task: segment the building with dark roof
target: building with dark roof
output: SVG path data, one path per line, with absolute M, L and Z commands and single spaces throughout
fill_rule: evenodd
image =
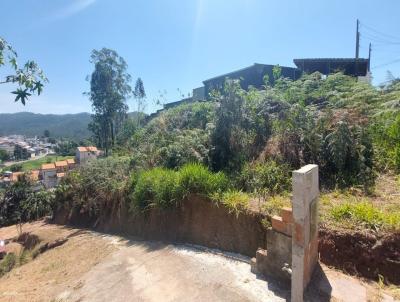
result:
M 335 72 L 342 72 L 346 75 L 360 77 L 366 77 L 369 70 L 369 59 L 359 58 L 360 59 L 350 58 L 307 58 L 305 59 L 294 59 L 293 61 L 297 68 L 306 73 L 310 74 L 315 72 L 319 72 L 325 75 L 328 75 Z
M 248 90 L 250 86 L 259 89 L 265 84 L 265 76 L 268 76 L 270 83 L 274 85 L 273 68 L 277 65 L 261 64 L 256 63 L 252 65 L 238 70 L 214 77 L 203 81 L 204 86 L 193 89 L 192 97 L 185 98 L 181 100 L 165 104 L 163 109 L 161 109 L 149 116 L 150 119 L 158 115 L 162 110 L 197 101 L 204 101 L 209 99 L 209 94 L 214 90 L 221 91 L 224 87 L 226 79 L 236 80 L 240 80 L 240 84 L 243 90 Z M 304 59 L 294 59 L 293 61 L 296 67 L 289 67 L 281 66 L 281 76 L 288 79 L 296 80 L 300 78 L 303 73 L 310 74 L 316 72 L 326 75 L 337 72 L 342 72 L 346 75 L 357 77 L 360 80 L 371 82 L 370 69 L 370 60 L 362 58 L 306 58 Z
M 212 90 L 219 90 L 223 89 L 226 79 L 230 79 L 234 80 L 238 79 L 242 88 L 246 90 L 251 86 L 260 89 L 265 83 L 265 76 L 268 76 L 271 82 L 273 82 L 273 69 L 275 65 L 260 64 L 257 63 L 245 68 L 208 79 L 203 82 L 205 88 L 204 93 L 205 98 L 208 98 L 209 94 Z M 301 75 L 301 71 L 297 68 L 281 66 L 281 75 L 286 78 L 294 80 L 298 79 Z

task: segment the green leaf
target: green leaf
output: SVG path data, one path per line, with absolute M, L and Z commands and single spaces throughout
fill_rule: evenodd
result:
M 15 102 L 18 102 L 20 100 L 23 105 L 27 104 L 26 103 L 26 101 L 31 94 L 27 91 L 29 89 L 23 89 L 19 88 L 11 93 L 16 94 Z

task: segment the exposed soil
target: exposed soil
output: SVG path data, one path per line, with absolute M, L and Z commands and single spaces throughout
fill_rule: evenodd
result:
M 33 260 L 19 267 L 15 268 L 0 279 L 0 301 L 9 302 L 28 301 L 32 302 L 41 301 L 50 301 L 61 291 L 76 285 L 76 281 L 92 268 L 95 265 L 117 248 L 109 242 L 108 236 L 94 235 L 88 231 L 53 225 L 48 224 L 42 221 L 33 223 L 26 224 L 22 227 L 24 232 L 29 232 L 32 238 L 36 236 L 40 239 L 40 244 L 46 245 L 52 242 L 59 242 L 65 238 L 69 238 L 63 245 L 50 249 L 41 254 Z M 0 228 L 0 238 L 9 240 L 17 237 L 17 228 L 13 226 Z M 6 249 L 13 249 L 12 245 L 17 243 L 6 244 Z
M 320 231 L 319 247 L 320 259 L 325 264 L 339 268 L 350 274 L 361 276 L 377 280 L 381 274 L 388 282 L 399 285 L 400 283 L 400 233 L 387 234 L 378 236 L 370 233 L 366 233 L 347 231 L 331 230 L 322 228 Z

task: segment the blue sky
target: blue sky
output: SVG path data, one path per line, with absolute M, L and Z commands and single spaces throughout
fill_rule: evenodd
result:
M 371 65 L 375 84 L 385 81 L 387 69 L 396 76 L 400 76 L 400 24 L 400 1 L 352 0 L 323 1 L 319 0 L 281 0 L 277 1 L 263 0 L 123 0 L 1 0 L 0 34 L 17 50 L 21 63 L 27 59 L 35 59 L 45 72 L 50 81 L 41 97 L 32 97 L 26 106 L 13 102 L 12 86 L 0 85 L 0 112 L 29 111 L 43 113 L 73 113 L 91 110 L 90 102 L 82 93 L 89 90 L 89 84 L 85 79 L 91 72 L 93 68 L 89 61 L 90 51 L 104 47 L 115 49 L 128 62 L 130 75 L 135 79 L 140 76 L 143 80 L 148 97 L 146 112 L 151 112 L 158 108 L 152 102 L 159 95 L 158 91 L 167 91 L 166 97 L 169 102 L 180 99 L 177 89 L 186 94 L 193 88 L 201 86 L 202 80 L 256 63 L 279 64 L 285 66 L 293 66 L 292 58 L 313 57 L 353 57 L 355 50 L 355 24 L 358 17 L 361 22 L 361 57 L 367 57 L 369 41 L 373 43 L 372 61 Z M 127 102 L 134 111 L 134 100 Z M 398 62 L 380 66 L 396 60 Z

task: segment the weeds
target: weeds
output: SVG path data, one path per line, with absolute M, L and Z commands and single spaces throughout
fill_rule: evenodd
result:
M 330 210 L 329 213 L 331 217 L 334 221 L 339 222 L 348 221 L 354 224 L 360 224 L 369 229 L 378 229 L 382 228 L 386 229 L 395 230 L 400 229 L 400 211 L 384 212 L 377 208 L 371 203 L 364 201 L 353 203 L 345 202 L 345 203 L 333 206 Z
M 285 207 L 291 206 L 290 198 L 288 194 L 284 194 L 280 195 L 270 196 L 263 205 L 262 209 L 268 216 L 279 215 L 282 208 Z
M 247 210 L 249 206 L 250 201 L 250 197 L 247 193 L 240 191 L 233 190 L 229 190 L 223 193 L 214 193 L 212 197 L 213 201 L 219 202 L 228 208 L 229 212 L 233 212 L 237 216 L 242 212 Z
M 147 171 L 141 172 L 137 178 L 133 176 L 132 180 L 135 181 L 135 185 L 130 187 L 134 190 L 131 195 L 132 205 L 131 209 L 138 209 L 145 210 L 154 207 L 166 208 L 175 205 L 182 200 L 189 194 L 194 193 L 209 196 L 215 193 L 225 191 L 228 186 L 228 180 L 223 173 L 212 173 L 205 167 L 199 164 L 187 164 L 177 171 L 161 168 L 155 168 Z
M 17 258 L 15 254 L 13 253 L 8 253 L 0 263 L 0 277 L 7 273 L 7 272 L 11 271 L 14 266 L 15 266 L 17 262 Z

